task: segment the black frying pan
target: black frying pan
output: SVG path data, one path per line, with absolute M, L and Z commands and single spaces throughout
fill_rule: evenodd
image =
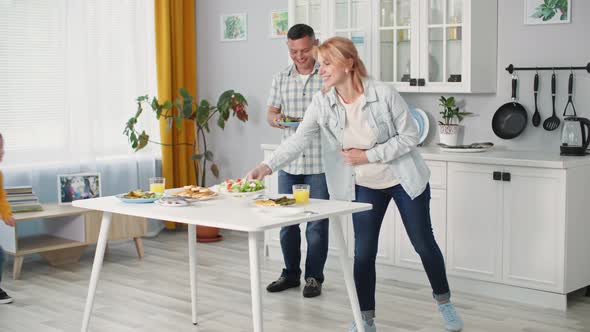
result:
M 527 112 L 522 105 L 516 102 L 517 77 L 516 79 L 515 75 L 512 79 L 512 101 L 504 104 L 496 111 L 492 119 L 492 129 L 497 136 L 503 139 L 511 139 L 520 135 L 524 130 L 527 124 L 528 118 Z

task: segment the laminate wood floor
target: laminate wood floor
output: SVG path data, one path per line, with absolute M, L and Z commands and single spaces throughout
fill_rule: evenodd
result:
M 235 332 L 252 330 L 247 237 L 233 233 L 227 234 L 225 240 L 218 243 L 198 245 L 198 295 L 199 327 L 192 326 L 191 315 L 188 258 L 186 232 L 164 232 L 154 238 L 144 240 L 145 258 L 138 261 L 133 241 L 110 243 L 97 291 L 90 331 L 186 331 Z M 0 306 L 0 331 L 7 332 L 39 331 L 48 332 L 80 330 L 94 250 L 87 250 L 80 263 L 58 268 L 51 267 L 38 257 L 32 256 L 25 259 L 21 280 L 12 280 L 10 273 L 13 261 L 8 257 L 1 286 L 15 299 L 14 303 Z M 577 294 L 571 296 L 569 310 L 565 312 L 547 310 L 466 294 L 454 289 L 453 300 L 464 319 L 466 332 L 496 331 L 509 332 L 571 332 L 590 331 L 590 298 Z M 314 299 L 303 299 L 300 289 L 271 294 L 264 292 L 263 299 L 265 331 L 280 332 L 346 331 L 352 317 L 341 272 L 334 258 L 330 257 L 322 296 Z M 428 287 L 395 281 L 392 276 L 379 275 L 377 289 L 377 331 L 406 332 L 425 332 L 444 331 Z M 264 260 L 261 273 L 264 286 L 278 276 L 282 267 L 280 262 Z

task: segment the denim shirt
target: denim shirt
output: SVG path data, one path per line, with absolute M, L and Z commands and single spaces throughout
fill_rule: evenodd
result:
M 363 82 L 365 102 L 362 106 L 362 112 L 369 112 L 368 120 L 378 143 L 365 152 L 369 162 L 379 162 L 389 164 L 391 171 L 412 199 L 420 195 L 425 189 L 429 181 L 430 171 L 416 148 L 419 141 L 419 131 L 404 100 L 392 86 L 368 78 Z M 346 118 L 345 110 L 337 98 L 335 89 L 332 87 L 329 91 L 316 93 L 304 117 L 295 134 L 284 141 L 265 162 L 274 172 L 287 165 L 300 154 L 319 131 L 324 165 L 328 188 L 331 198 L 339 200 L 355 200 L 355 180 L 354 167 L 345 164 L 341 154 L 343 147 L 343 134 Z

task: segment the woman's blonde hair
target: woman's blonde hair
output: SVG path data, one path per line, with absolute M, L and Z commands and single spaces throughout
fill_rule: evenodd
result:
M 313 55 L 316 60 L 320 56 L 329 62 L 348 69 L 352 79 L 353 87 L 359 92 L 363 92 L 362 81 L 369 76 L 368 75 L 366 68 L 359 56 L 356 48 L 350 39 L 342 37 L 332 37 L 325 41 L 315 49 Z M 351 59 L 353 64 L 349 66 Z

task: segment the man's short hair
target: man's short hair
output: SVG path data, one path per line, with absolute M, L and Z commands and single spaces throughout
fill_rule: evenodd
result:
M 304 24 L 294 24 L 289 30 L 287 35 L 288 39 L 295 40 L 300 39 L 305 37 L 309 37 L 313 40 L 315 40 L 315 34 L 313 28 L 308 25 Z

